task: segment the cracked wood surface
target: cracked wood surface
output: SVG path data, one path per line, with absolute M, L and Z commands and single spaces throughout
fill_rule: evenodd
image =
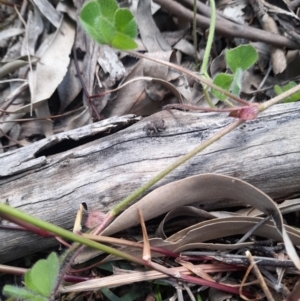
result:
M 71 230 L 80 202 L 86 202 L 90 210 L 97 209 L 106 212 L 115 204 L 158 173 L 164 168 L 233 121 L 233 118 L 226 118 L 227 114 L 181 112 L 177 111 L 163 111 L 130 125 L 139 119 L 132 116 L 115 117 L 65 133 L 62 133 L 20 149 L 0 155 L 1 168 L 0 173 L 0 202 L 8 201 L 10 205 L 42 219 Z M 212 172 L 224 174 L 240 178 L 258 187 L 275 199 L 289 198 L 300 194 L 300 103 L 278 105 L 261 114 L 258 119 L 247 122 L 174 171 L 158 183 L 155 187 L 189 176 L 201 173 Z M 5 262 L 58 244 L 53 238 L 41 238 L 30 233 L 0 229 L 0 262 Z M 148 136 L 144 129 L 146 125 L 158 119 L 163 119 L 166 127 L 164 131 Z M 123 124 L 129 127 L 101 138 L 97 135 L 114 129 Z M 82 144 L 74 148 L 76 142 Z

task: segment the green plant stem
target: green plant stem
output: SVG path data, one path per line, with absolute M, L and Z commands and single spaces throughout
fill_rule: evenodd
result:
M 208 63 L 211 51 L 214 36 L 216 19 L 216 13 L 215 4 L 214 0 L 210 0 L 211 11 L 211 15 L 209 33 L 206 46 L 205 49 L 203 60 L 200 71 L 200 73 L 204 78 L 209 79 L 211 79 L 210 78 L 208 74 Z M 202 85 L 205 98 L 208 104 L 211 108 L 215 107 L 211 100 L 208 90 L 206 86 L 207 85 Z M 194 21 L 196 24 L 196 15 L 194 15 Z M 195 11 L 195 6 L 194 9 Z
M 0 212 L 2 216 L 8 215 L 12 216 L 46 230 L 64 238 L 78 242 L 72 245 L 69 255 L 78 250 L 80 243 L 104 252 L 147 266 L 148 262 L 125 253 L 95 242 L 56 226 L 33 217 L 9 206 L 5 204 L 0 204 Z M 122 202 L 113 208 L 110 212 L 115 215 L 126 206 L 133 201 L 153 185 L 176 168 L 213 143 L 243 123 L 243 120 L 237 120 L 187 154 L 182 157 L 156 176 L 141 187 L 133 192 L 130 196 L 126 197 Z M 279 102 L 300 90 L 300 85 L 297 86 L 270 100 L 258 106 L 260 112 Z M 215 88 L 212 83 L 177 65 L 157 59 L 152 59 L 146 56 L 140 55 L 136 55 L 144 58 L 159 62 L 173 68 L 185 73 L 205 83 L 205 82 L 213 88 Z M 232 97 L 231 94 L 224 90 L 224 92 L 216 86 L 216 89 L 235 100 L 239 101 L 239 98 Z M 249 104 L 242 100 L 241 100 L 243 104 Z
M 207 87 L 203 85 L 203 90 L 204 96 L 206 100 L 207 104 L 208 102 L 209 107 L 213 109 L 214 107 L 215 109 L 215 107 L 211 100 Z
M 237 120 L 229 125 L 219 132 L 191 151 L 179 159 L 157 175 L 145 184 L 136 190 L 110 210 L 110 215 L 114 216 L 117 214 L 148 189 L 155 184 L 160 180 L 179 166 L 216 141 L 227 134 L 240 125 L 246 121 L 242 120 Z M 272 99 L 258 106 L 260 112 L 264 111 L 264 110 L 272 105 L 277 103 L 297 92 L 300 91 L 300 84 L 295 87 Z
M 259 111 L 261 112 L 265 110 L 273 105 L 278 103 L 296 93 L 300 91 L 300 84 L 298 84 L 298 85 L 271 99 L 265 102 L 260 104 L 259 107 Z
M 198 153 L 203 150 L 222 137 L 240 125 L 245 121 L 241 120 L 237 120 L 222 130 L 188 153 L 180 158 L 157 175 L 145 184 L 136 190 L 131 194 L 114 207 L 110 212 L 115 215 L 121 211 L 139 196 L 156 183 L 175 169 L 190 159 Z
M 215 2 L 214 0 L 210 0 L 211 15 L 210 22 L 209 33 L 206 46 L 202 64 L 200 71 L 201 74 L 208 79 L 210 78 L 207 71 L 208 69 L 208 63 L 212 46 L 214 37 L 216 21 L 216 13 Z M 196 19 L 196 17 L 193 18 Z
M 139 264 L 144 265 L 148 263 L 145 260 L 137 258 L 129 254 L 119 251 L 115 249 L 99 243 L 95 242 L 80 235 L 74 233 L 52 224 L 39 219 L 19 210 L 15 209 L 4 203 L 0 203 L 0 215 L 5 218 L 5 215 L 9 215 L 24 221 L 53 233 L 58 236 L 77 242 L 96 249 L 101 251 L 107 253 L 132 261 Z
M 11 207 L 5 204 L 0 204 L 0 211 L 1 215 L 5 217 L 7 215 L 13 216 L 21 220 L 32 224 L 38 227 L 46 230 L 64 238 L 72 240 L 85 245 L 110 254 L 126 259 L 131 261 L 154 269 L 165 274 L 178 279 L 185 279 L 186 275 L 182 275 L 173 271 L 172 269 L 165 268 L 165 267 L 153 262 L 141 259 L 125 253 L 114 249 L 110 247 L 100 244 L 66 230 L 47 222 L 41 220 L 21 211 Z M 199 284 L 215 287 L 216 283 L 194 277 L 190 277 L 189 281 Z M 238 293 L 238 290 L 227 286 L 220 283 L 217 287 L 226 291 Z M 60 282 L 58 280 L 58 284 L 52 294 L 54 296 Z M 73 248 L 77 247 L 77 244 L 73 244 Z
M 241 120 L 237 120 L 212 137 L 172 164 L 160 173 L 145 184 L 136 190 L 114 207 L 110 211 L 107 215 L 106 220 L 96 229 L 94 233 L 100 233 L 110 221 L 115 216 L 122 210 L 142 194 L 153 185 L 156 183 L 179 166 L 207 147 L 227 134 L 240 125 L 246 121 Z M 263 104 L 258 107 L 260 112 L 264 110 L 274 104 L 279 102 L 285 98 L 295 93 L 300 90 L 300 83 L 299 85 L 286 92 Z M 72 257 L 72 259 L 76 257 L 82 249 L 77 246 L 69 253 L 77 251 Z

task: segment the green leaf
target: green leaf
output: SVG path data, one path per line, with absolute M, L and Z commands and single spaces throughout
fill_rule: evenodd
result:
M 138 46 L 134 40 L 123 34 L 119 32 L 117 32 L 114 37 L 111 43 L 111 46 L 118 49 L 123 50 L 128 50 L 137 48 L 137 46 Z
M 291 81 L 289 83 L 281 87 L 279 85 L 275 85 L 274 88 L 274 92 L 275 90 L 276 95 L 280 95 L 281 94 L 296 86 L 297 84 L 295 82 Z M 283 103 L 294 102 L 299 101 L 300 99 L 300 92 L 296 92 L 296 93 L 283 100 Z
M 115 14 L 114 17 L 114 23 L 116 28 L 119 32 L 124 34 L 131 38 L 135 38 L 137 35 L 137 25 L 134 19 L 134 17 L 132 13 L 127 9 L 118 9 Z
M 225 55 L 226 61 L 227 63 L 229 68 L 231 69 L 233 73 L 239 68 L 243 69 L 241 70 L 246 70 L 256 63 L 258 59 L 258 55 L 255 49 L 252 45 L 242 45 L 230 50 L 226 50 Z
M 213 83 L 223 89 L 227 91 L 229 91 L 233 81 L 234 76 L 230 74 L 220 73 L 218 74 L 217 74 L 213 80 Z M 216 97 L 221 100 L 225 100 L 226 99 L 226 95 L 214 89 L 212 89 L 211 93 Z
M 98 28 L 98 23 L 99 23 L 98 19 L 100 15 L 100 8 L 98 3 L 94 1 L 90 1 L 85 4 L 81 11 L 80 18 L 80 22 L 85 31 L 97 42 L 100 44 L 105 44 L 105 39 Z
M 242 85 L 242 80 L 243 70 L 241 68 L 237 68 L 237 70 L 235 71 L 232 84 L 231 89 L 233 95 L 239 96 Z
M 104 39 L 105 42 L 101 44 L 106 44 L 111 45 L 112 40 L 116 33 L 116 30 L 113 24 L 107 19 L 103 17 L 98 17 L 97 20 L 97 27 L 99 31 Z
M 3 294 L 11 297 L 25 300 L 40 301 L 46 301 L 49 299 L 44 297 L 35 295 L 34 293 L 24 288 L 21 288 L 10 285 L 5 285 L 3 288 Z
M 105 44 L 105 38 L 101 35 L 99 31 L 95 30 L 95 28 L 90 26 L 82 21 L 83 20 L 80 20 L 81 24 L 84 29 L 88 34 L 93 39 L 98 43 L 101 44 Z
M 100 7 L 97 1 L 92 1 L 86 2 L 83 7 L 80 14 L 80 19 L 85 23 L 91 26 L 95 26 L 94 20 L 101 15 L 101 12 Z
M 137 48 L 137 45 L 133 39 L 137 36 L 137 26 L 133 14 L 127 9 L 119 9 L 116 0 L 91 0 L 86 2 L 81 11 L 80 16 L 80 22 L 85 31 L 97 42 L 100 44 L 107 44 L 121 50 L 128 50 Z
M 111 21 L 113 21 L 113 19 L 114 15 L 118 8 L 118 5 L 116 1 L 114 0 L 98 0 L 98 2 L 101 12 L 101 16 L 105 17 L 106 18 Z
M 25 285 L 32 291 L 42 296 L 49 297 L 56 283 L 59 271 L 59 261 L 56 253 L 52 252 L 45 261 L 44 259 L 38 261 L 34 265 L 29 271 L 25 273 L 24 279 L 25 281 Z

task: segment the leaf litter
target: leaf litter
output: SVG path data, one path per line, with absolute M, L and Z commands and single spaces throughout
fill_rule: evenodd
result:
M 9 115 L 1 114 L 1 151 L 12 150 L 18 145 L 24 145 L 61 131 L 66 131 L 88 124 L 98 119 L 82 91 L 75 64 L 75 57 L 71 54 L 72 46 L 76 48 L 79 67 L 90 95 L 115 88 L 138 77 L 149 77 L 151 81 L 144 80 L 134 81 L 117 92 L 96 98 L 93 102 L 101 118 L 127 114 L 150 115 L 160 110 L 164 105 L 172 103 L 199 104 L 203 94 L 201 88 L 188 78 L 163 65 L 121 54 L 107 46 L 99 46 L 84 35 L 74 11 L 80 12 L 82 1 L 74 1 L 74 6 L 69 3 L 38 0 L 22 4 L 22 15 L 26 24 L 25 29 L 12 6 L 0 5 L 6 19 L 0 33 L 1 56 L 0 61 L 1 95 L 1 108 L 14 113 Z M 123 212 L 105 231 L 102 235 L 111 235 L 138 224 L 137 207 L 141 210 L 145 221 L 150 220 L 169 212 L 148 240 L 153 247 L 161 247 L 174 252 L 199 251 L 206 252 L 206 260 L 222 261 L 222 256 L 233 255 L 231 251 L 241 254 L 247 246 L 254 254 L 262 255 L 258 265 L 272 258 L 278 265 L 279 259 L 286 252 L 290 258 L 280 260 L 290 266 L 289 270 L 279 266 L 289 279 L 296 270 L 291 263 L 300 268 L 299 258 L 293 245 L 300 245 L 298 229 L 283 224 L 282 214 L 299 211 L 299 199 L 286 201 L 277 206 L 270 198 L 254 187 L 240 180 L 218 175 L 200 175 L 160 187 Z M 192 37 L 188 22 L 179 16 L 175 19 L 157 6 L 150 12 L 151 1 L 132 1 L 131 5 L 136 5 L 136 13 L 140 34 L 137 44 L 151 56 L 161 58 L 181 65 L 196 70 Z M 273 60 L 273 72 L 266 73 L 270 66 L 271 46 L 263 42 L 259 37 L 260 42 L 252 43 L 259 54 L 259 62 L 245 73 L 241 91 L 245 100 L 256 96 L 256 100 L 274 97 L 274 84 L 282 85 L 299 78 L 297 63 L 299 59 L 299 50 L 291 49 L 282 54 L 287 63 L 277 67 L 278 59 Z M 254 14 L 247 1 L 235 4 L 228 1 L 217 1 L 218 8 L 223 10 L 225 19 L 248 25 L 247 31 L 251 32 L 252 26 L 259 26 L 256 19 L 252 25 Z M 211 58 L 211 73 L 228 72 L 222 53 L 224 49 L 224 38 L 216 37 L 215 48 Z M 18 118 L 33 116 L 49 118 L 53 115 L 65 113 L 75 108 L 80 110 L 56 122 L 44 121 L 19 122 Z M 202 60 L 206 39 L 204 28 L 197 31 L 199 39 L 197 58 Z M 279 295 L 291 291 L 294 285 L 276 284 L 268 284 Z M 286 26 L 284 12 L 275 9 L 268 6 L 271 15 L 281 14 L 279 34 Z M 264 220 L 265 215 L 273 218 L 254 229 L 247 241 L 239 242 L 239 238 Z M 197 222 L 187 228 L 181 225 L 186 216 L 193 217 Z M 233 41 L 226 40 L 225 49 L 245 42 L 235 37 Z M 216 204 L 214 212 L 201 209 L 207 202 Z M 273 267 L 269 268 L 274 278 L 266 273 L 265 277 L 271 282 L 276 278 Z M 136 249 L 125 247 L 124 251 L 139 254 Z M 226 209 L 217 206 L 221 200 L 226 201 Z M 113 284 L 98 284 L 95 287 L 113 287 Z M 171 220 L 176 220 L 177 228 L 171 229 Z M 276 252 L 283 242 L 286 249 Z M 79 30 L 75 39 L 75 30 L 76 25 Z M 210 288 L 209 294 L 217 294 Z M 133 282 L 129 279 L 122 284 Z M 155 257 L 159 254 L 155 252 L 151 255 Z M 172 264 L 180 266 L 180 261 Z M 65 289 L 71 292 L 72 286 Z M 265 76 L 264 85 L 260 85 Z M 178 1 L 183 4 L 189 1 Z

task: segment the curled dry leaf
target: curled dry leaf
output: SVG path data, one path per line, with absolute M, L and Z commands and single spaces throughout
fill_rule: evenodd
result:
M 155 108 L 156 112 L 157 108 L 162 106 L 159 104 L 157 105 L 147 97 L 144 97 L 144 90 L 145 82 L 158 84 L 162 86 L 173 93 L 177 98 L 180 103 L 184 103 L 181 94 L 175 86 L 169 82 L 158 78 L 146 77 L 141 76 L 139 77 L 135 77 L 131 79 L 127 78 L 124 84 L 123 82 L 118 88 L 111 90 L 111 92 L 119 91 L 116 99 L 111 101 L 104 110 L 103 112 L 105 116 L 120 115 L 128 113 L 134 113 L 137 115 L 146 115 Z M 136 91 L 131 87 L 138 87 L 141 89 Z M 141 113 L 142 110 L 147 111 L 146 113 L 142 114 Z M 140 114 L 135 113 L 139 111 Z M 135 95 L 137 99 L 133 97 Z M 113 111 L 116 114 L 112 114 Z
M 272 217 L 274 225 L 270 222 L 265 224 L 265 228 L 260 228 L 262 232 L 262 236 L 268 236 L 272 233 L 273 238 L 279 240 L 283 239 L 288 255 L 298 269 L 300 269 L 300 261 L 292 242 L 285 229 L 281 214 L 275 202 L 269 197 L 261 191 L 253 186 L 239 179 L 227 176 L 215 174 L 204 174 L 186 178 L 163 186 L 153 191 L 123 212 L 112 224 L 110 224 L 102 234 L 109 235 L 138 224 L 139 222 L 137 210 L 139 209 L 143 212 L 145 221 L 165 213 L 177 207 L 193 203 L 204 204 L 208 202 L 217 201 L 223 199 L 232 199 L 238 201 L 239 205 L 252 206 Z M 240 218 L 229 218 L 233 221 L 227 227 L 231 226 L 232 231 L 236 233 L 245 233 L 240 230 L 244 227 L 249 228 L 250 219 L 245 222 L 245 217 Z M 224 223 L 219 224 L 214 220 L 203 222 L 212 224 L 214 237 L 209 236 L 205 239 L 212 239 L 217 237 L 220 230 L 224 228 Z M 299 244 L 299 232 L 288 226 L 293 242 Z M 173 241 L 177 238 L 172 236 L 167 241 Z M 257 223 L 258 219 L 254 217 L 253 225 Z M 227 223 L 228 219 L 223 221 Z
M 59 85 L 57 90 L 59 95 L 60 101 L 60 110 L 59 110 L 62 114 L 65 110 L 77 96 L 80 92 L 82 88 L 75 66 L 74 60 L 72 59 L 69 65 L 68 70 L 65 76 L 62 81 Z M 82 61 L 78 61 L 79 66 L 80 70 L 82 67 Z
M 109 102 L 102 112 L 105 117 L 118 116 L 125 114 L 130 111 L 130 110 L 135 104 L 142 96 L 144 92 L 144 85 L 145 85 L 143 81 L 136 81 L 120 90 L 118 93 L 117 97 Z M 141 60 L 136 65 L 131 72 L 125 79 L 124 82 L 129 81 L 137 77 L 143 76 L 143 65 Z
M 62 14 L 53 7 L 49 1 L 45 0 L 33 0 L 33 1 L 38 8 L 41 13 L 57 28 L 61 27 L 60 26 L 61 21 L 62 17 Z
M 281 213 L 284 214 L 300 211 L 300 199 L 298 198 L 299 199 L 286 200 L 282 203 L 278 205 L 278 207 Z M 247 209 L 242 209 L 236 212 L 236 213 L 240 215 L 256 217 L 258 216 L 262 216 L 264 214 L 260 210 L 252 208 L 245 208 Z
M 0 32 L 0 41 L 6 39 L 19 35 L 24 33 L 24 29 L 20 28 L 9 28 L 11 29 L 3 30 Z
M 27 23 L 25 37 L 22 42 L 21 55 L 26 56 L 35 54 L 35 50 L 36 48 L 37 42 L 44 29 L 44 25 L 40 11 L 38 10 L 36 6 L 34 6 L 34 13 L 30 10 L 28 13 Z
M 234 235 L 242 235 L 246 233 L 250 230 L 262 220 L 262 218 L 246 217 L 231 217 L 229 218 L 220 218 L 199 223 L 176 233 L 165 240 L 165 242 L 169 242 L 171 243 L 168 249 L 176 252 L 180 252 L 191 249 L 197 248 L 215 250 L 224 250 L 229 249 L 229 246 L 234 247 L 233 249 L 237 249 L 243 246 L 239 243 L 233 244 L 220 244 L 204 243 L 207 241 Z M 252 234 L 278 241 L 282 240 L 279 232 L 272 222 L 266 222 L 266 223 L 253 232 Z M 294 244 L 299 244 L 300 240 L 300 235 L 298 231 L 295 232 L 293 228 L 286 226 L 286 229 L 290 237 Z
M 166 215 L 158 227 L 155 234 L 158 237 L 160 237 L 165 239 L 167 237 L 165 233 L 164 232 L 164 227 L 165 223 L 174 218 L 181 216 L 185 216 L 202 218 L 203 220 L 216 218 L 215 217 L 215 216 L 204 210 L 197 208 L 193 206 L 183 206 L 174 209 L 167 213 Z
M 152 17 L 151 10 L 151 2 L 153 1 L 147 0 L 142 0 L 144 1 L 139 1 L 137 11 L 137 18 L 139 30 L 143 43 L 149 52 L 154 52 L 163 50 L 164 51 L 170 50 L 171 48 L 164 39 L 161 33 L 157 27 Z

